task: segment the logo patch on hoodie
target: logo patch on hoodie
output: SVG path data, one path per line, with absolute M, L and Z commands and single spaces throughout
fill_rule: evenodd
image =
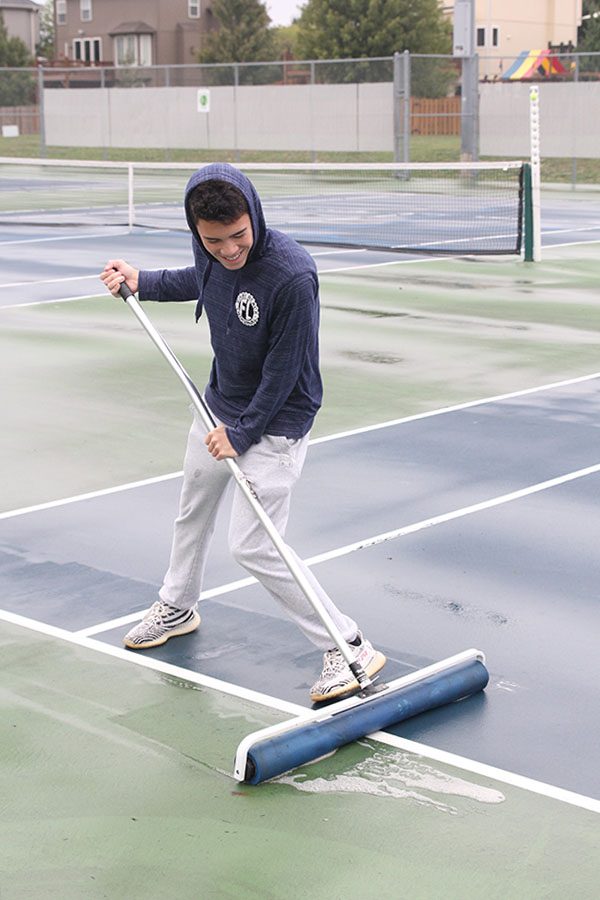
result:
M 241 323 L 247 326 L 252 326 L 256 325 L 259 319 L 259 308 L 256 300 L 250 292 L 240 292 L 237 297 L 235 305 L 237 316 Z

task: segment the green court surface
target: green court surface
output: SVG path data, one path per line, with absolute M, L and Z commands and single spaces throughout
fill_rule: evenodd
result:
M 229 776 L 235 746 L 246 733 L 282 718 L 281 714 L 205 689 L 184 680 L 5 623 L 0 632 L 3 665 L 0 788 L 2 800 L 0 894 L 2 900 L 106 898 L 223 898 L 338 900 L 378 897 L 426 900 L 433 898 L 526 898 L 530 900 L 597 897 L 598 878 L 597 814 L 367 740 L 339 750 L 333 757 L 258 787 L 239 785 Z
M 518 260 L 475 259 L 406 261 L 390 255 L 390 264 L 354 268 L 321 275 L 323 313 L 321 338 L 325 399 L 312 436 L 318 436 L 592 372 L 599 370 L 600 308 L 597 301 L 600 261 L 596 244 L 546 249 L 541 264 L 525 264 Z M 125 305 L 102 295 L 86 300 L 0 309 L 0 350 L 3 366 L 3 417 L 2 468 L 12 474 L 1 493 L 0 510 L 9 510 L 180 469 L 189 414 L 178 381 L 165 371 L 164 364 Z M 191 304 L 148 304 L 148 313 L 201 387 L 207 374 L 210 356 L 204 321 L 194 327 Z M 15 303 L 23 300 L 21 287 Z

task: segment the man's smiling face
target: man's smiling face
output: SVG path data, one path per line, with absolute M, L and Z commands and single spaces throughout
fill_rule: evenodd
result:
M 232 270 L 239 269 L 245 265 L 254 241 L 252 226 L 249 214 L 245 213 L 236 220 L 228 224 L 200 219 L 196 223 L 197 232 L 204 247 L 214 258 L 226 268 Z

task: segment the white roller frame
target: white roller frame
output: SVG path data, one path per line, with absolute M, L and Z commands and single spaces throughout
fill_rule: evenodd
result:
M 284 722 L 269 726 L 250 734 L 243 739 L 237 749 L 234 766 L 234 777 L 242 783 L 245 779 L 248 753 L 255 744 L 279 736 L 304 725 L 326 721 L 345 711 L 356 707 L 370 701 L 373 697 L 361 697 L 355 695 L 345 700 L 341 700 L 321 710 L 312 711 Z M 459 665 L 477 661 L 485 665 L 485 655 L 481 650 L 469 649 L 394 680 L 384 685 L 384 690 L 377 696 L 383 696 L 384 692 L 389 692 L 416 684 L 432 676 L 439 675 Z

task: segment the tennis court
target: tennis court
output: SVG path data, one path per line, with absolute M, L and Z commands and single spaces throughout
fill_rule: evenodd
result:
M 473 645 L 485 651 L 491 678 L 486 693 L 422 715 L 259 787 L 240 785 L 231 778 L 234 749 L 245 734 L 303 710 L 320 657 L 228 556 L 223 528 L 217 529 L 197 632 L 142 654 L 124 650 L 120 638 L 153 601 L 167 562 L 189 414 L 183 392 L 123 303 L 103 295 L 96 275 L 107 258 L 121 256 L 142 267 L 187 265 L 190 239 L 175 230 L 26 226 L 0 232 L 4 441 L 0 551 L 3 730 L 1 897 L 353 898 L 375 896 L 407 898 L 591 898 L 597 896 L 599 795 L 597 657 L 600 506 L 598 244 L 597 194 L 545 196 L 542 263 L 525 264 L 517 257 L 442 258 L 313 245 L 321 276 L 323 369 L 326 394 L 292 512 L 287 539 L 389 659 L 385 678 L 394 678 Z M 200 386 L 211 359 L 204 321 L 195 326 L 190 304 L 147 304 L 147 311 Z

